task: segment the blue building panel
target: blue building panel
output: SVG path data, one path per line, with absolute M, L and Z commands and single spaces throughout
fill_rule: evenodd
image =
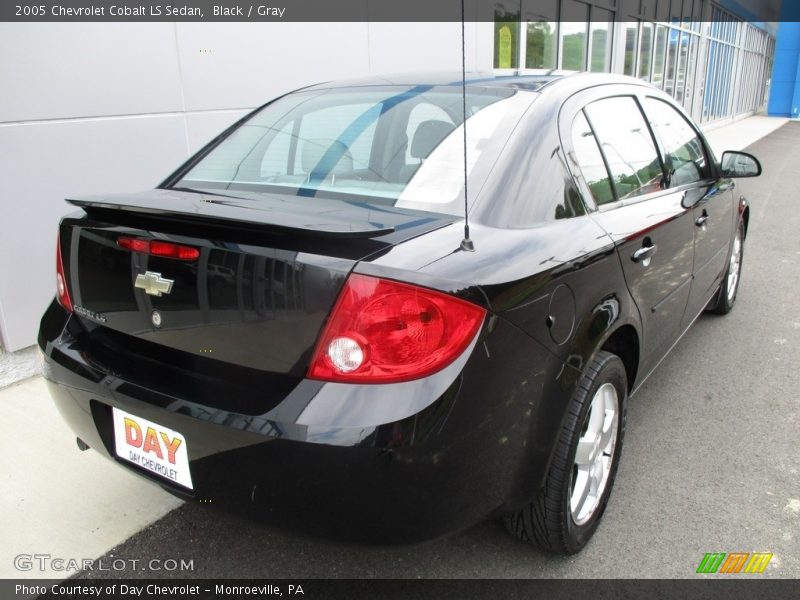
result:
M 769 115 L 799 118 L 800 108 L 800 2 L 790 1 L 783 1 L 781 20 L 778 29 L 775 56 L 768 109 Z

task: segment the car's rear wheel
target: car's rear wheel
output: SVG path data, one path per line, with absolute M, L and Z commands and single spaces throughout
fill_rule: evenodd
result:
M 552 462 L 544 486 L 533 500 L 521 510 L 505 518 L 506 526 L 512 534 L 545 550 L 562 554 L 572 554 L 581 550 L 592 536 L 606 507 L 618 466 L 623 440 L 627 394 L 627 380 L 624 365 L 616 355 L 601 350 L 588 366 L 571 400 L 567 416 L 560 432 Z
M 733 308 L 736 298 L 740 281 L 742 264 L 744 239 L 744 226 L 742 221 L 740 221 L 737 228 L 726 272 L 723 278 L 717 293 L 706 308 L 707 311 L 723 315 L 729 313 Z

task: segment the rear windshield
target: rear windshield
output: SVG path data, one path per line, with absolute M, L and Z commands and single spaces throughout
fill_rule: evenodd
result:
M 391 86 L 301 91 L 284 96 L 261 109 L 228 136 L 183 176 L 174 186 L 202 190 L 258 191 L 308 197 L 361 199 L 398 206 L 456 214 L 463 210 L 463 115 L 461 85 L 402 87 Z M 466 88 L 468 174 L 477 183 L 489 173 L 513 129 L 535 94 L 504 88 Z M 470 197 L 478 192 L 470 187 Z

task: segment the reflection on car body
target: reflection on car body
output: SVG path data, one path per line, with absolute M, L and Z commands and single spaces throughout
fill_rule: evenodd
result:
M 735 303 L 749 216 L 748 203 L 734 195 L 732 176 L 757 176 L 761 168 L 751 156 L 732 152 L 719 164 L 696 126 L 666 94 L 632 78 L 549 72 L 509 77 L 479 76 L 465 83 L 451 74 L 322 84 L 288 94 L 259 108 L 210 143 L 154 191 L 68 199 L 78 210 L 59 225 L 56 299 L 42 318 L 39 342 L 52 395 L 67 423 L 85 445 L 185 499 L 203 499 L 272 522 L 324 535 L 388 542 L 416 541 L 456 531 L 491 516 L 503 516 L 512 533 L 553 552 L 577 553 L 593 535 L 608 501 L 622 448 L 627 400 L 703 310 L 726 314 Z M 151 272 L 171 285 L 157 296 L 135 286 L 136 278 Z M 464 249 L 464 144 L 466 138 L 469 224 L 474 250 Z M 150 430 L 166 432 L 167 447 L 148 439 Z

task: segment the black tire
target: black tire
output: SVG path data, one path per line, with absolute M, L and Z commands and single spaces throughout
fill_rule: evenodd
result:
M 627 398 L 627 379 L 624 365 L 618 356 L 601 350 L 587 367 L 570 402 L 566 418 L 559 435 L 549 471 L 544 486 L 533 500 L 519 511 L 504 518 L 506 526 L 511 534 L 550 552 L 567 555 L 579 552 L 587 543 L 594 533 L 606 507 L 617 471 L 624 435 Z M 573 516 L 570 502 L 573 489 L 573 481 L 577 468 L 575 462 L 578 443 L 588 426 L 588 416 L 596 393 L 606 383 L 612 384 L 617 393 L 618 409 L 616 413 L 617 429 L 616 441 L 610 454 L 602 454 L 611 457 L 610 470 L 598 502 L 586 520 L 579 525 Z
M 720 284 L 719 289 L 706 308 L 706 311 L 716 314 L 723 315 L 728 314 L 733 308 L 737 297 L 739 284 L 741 280 L 741 271 L 743 259 L 745 235 L 743 222 L 740 220 L 737 227 L 736 234 L 729 258 L 728 262 L 728 266 Z M 737 269 L 735 283 L 731 294 L 728 293 L 728 283 L 732 273 L 733 268 Z M 736 242 L 738 238 L 739 244 L 738 251 L 739 257 L 735 267 L 734 266 L 734 253 L 737 251 Z

